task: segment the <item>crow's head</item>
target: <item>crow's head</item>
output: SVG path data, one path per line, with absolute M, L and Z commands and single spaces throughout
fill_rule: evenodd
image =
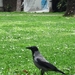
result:
M 26 47 L 26 49 L 28 49 L 32 51 L 33 54 L 35 52 L 39 50 L 38 49 L 36 46 L 32 46 L 30 47 Z

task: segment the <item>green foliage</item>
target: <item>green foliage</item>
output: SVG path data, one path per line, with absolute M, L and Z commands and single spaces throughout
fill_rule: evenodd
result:
M 10 12 L 12 8 L 12 6 L 8 4 L 7 3 L 7 7 L 6 8 L 8 12 Z
M 39 71 L 34 65 L 32 60 L 32 56 L 30 51 L 25 48 L 28 46 L 30 46 L 35 45 L 39 47 L 40 51 L 45 57 L 48 60 L 56 66 L 61 70 L 65 72 L 68 75 L 74 75 L 75 73 L 75 23 L 74 18 L 70 17 L 62 17 L 62 13 L 50 13 L 36 14 L 24 13 L 20 12 L 20 13 L 15 12 L 11 13 L 5 12 L 7 13 L 2 12 L 2 14 L 0 11 L 0 75 L 27 75 L 25 74 L 33 75 L 40 75 Z M 53 72 L 47 72 L 49 73 L 45 75 L 61 75 L 61 74 Z
M 59 11 L 65 11 L 66 10 L 67 0 L 60 0 L 58 3 L 57 8 L 58 6 Z

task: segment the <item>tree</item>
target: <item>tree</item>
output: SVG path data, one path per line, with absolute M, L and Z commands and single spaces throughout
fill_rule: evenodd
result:
M 21 11 L 21 0 L 17 0 L 17 4 L 16 11 Z
M 67 0 L 67 5 L 66 14 L 65 12 L 64 16 L 74 16 L 75 14 L 75 0 Z

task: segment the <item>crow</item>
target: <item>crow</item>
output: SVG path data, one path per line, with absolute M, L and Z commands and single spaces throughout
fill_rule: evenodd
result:
M 61 73 L 64 75 L 66 74 L 60 70 L 52 64 L 47 61 L 40 53 L 37 47 L 36 46 L 32 46 L 30 47 L 26 47 L 26 49 L 28 49 L 32 51 L 33 61 L 36 67 L 40 69 L 41 71 L 41 75 L 45 75 L 43 74 L 48 71 L 53 71 Z

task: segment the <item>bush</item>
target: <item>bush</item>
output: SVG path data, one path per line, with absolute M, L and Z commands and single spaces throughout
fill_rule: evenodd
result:
M 61 12 L 66 10 L 67 0 L 60 0 L 58 3 L 57 7 L 60 12 L 61 10 Z

